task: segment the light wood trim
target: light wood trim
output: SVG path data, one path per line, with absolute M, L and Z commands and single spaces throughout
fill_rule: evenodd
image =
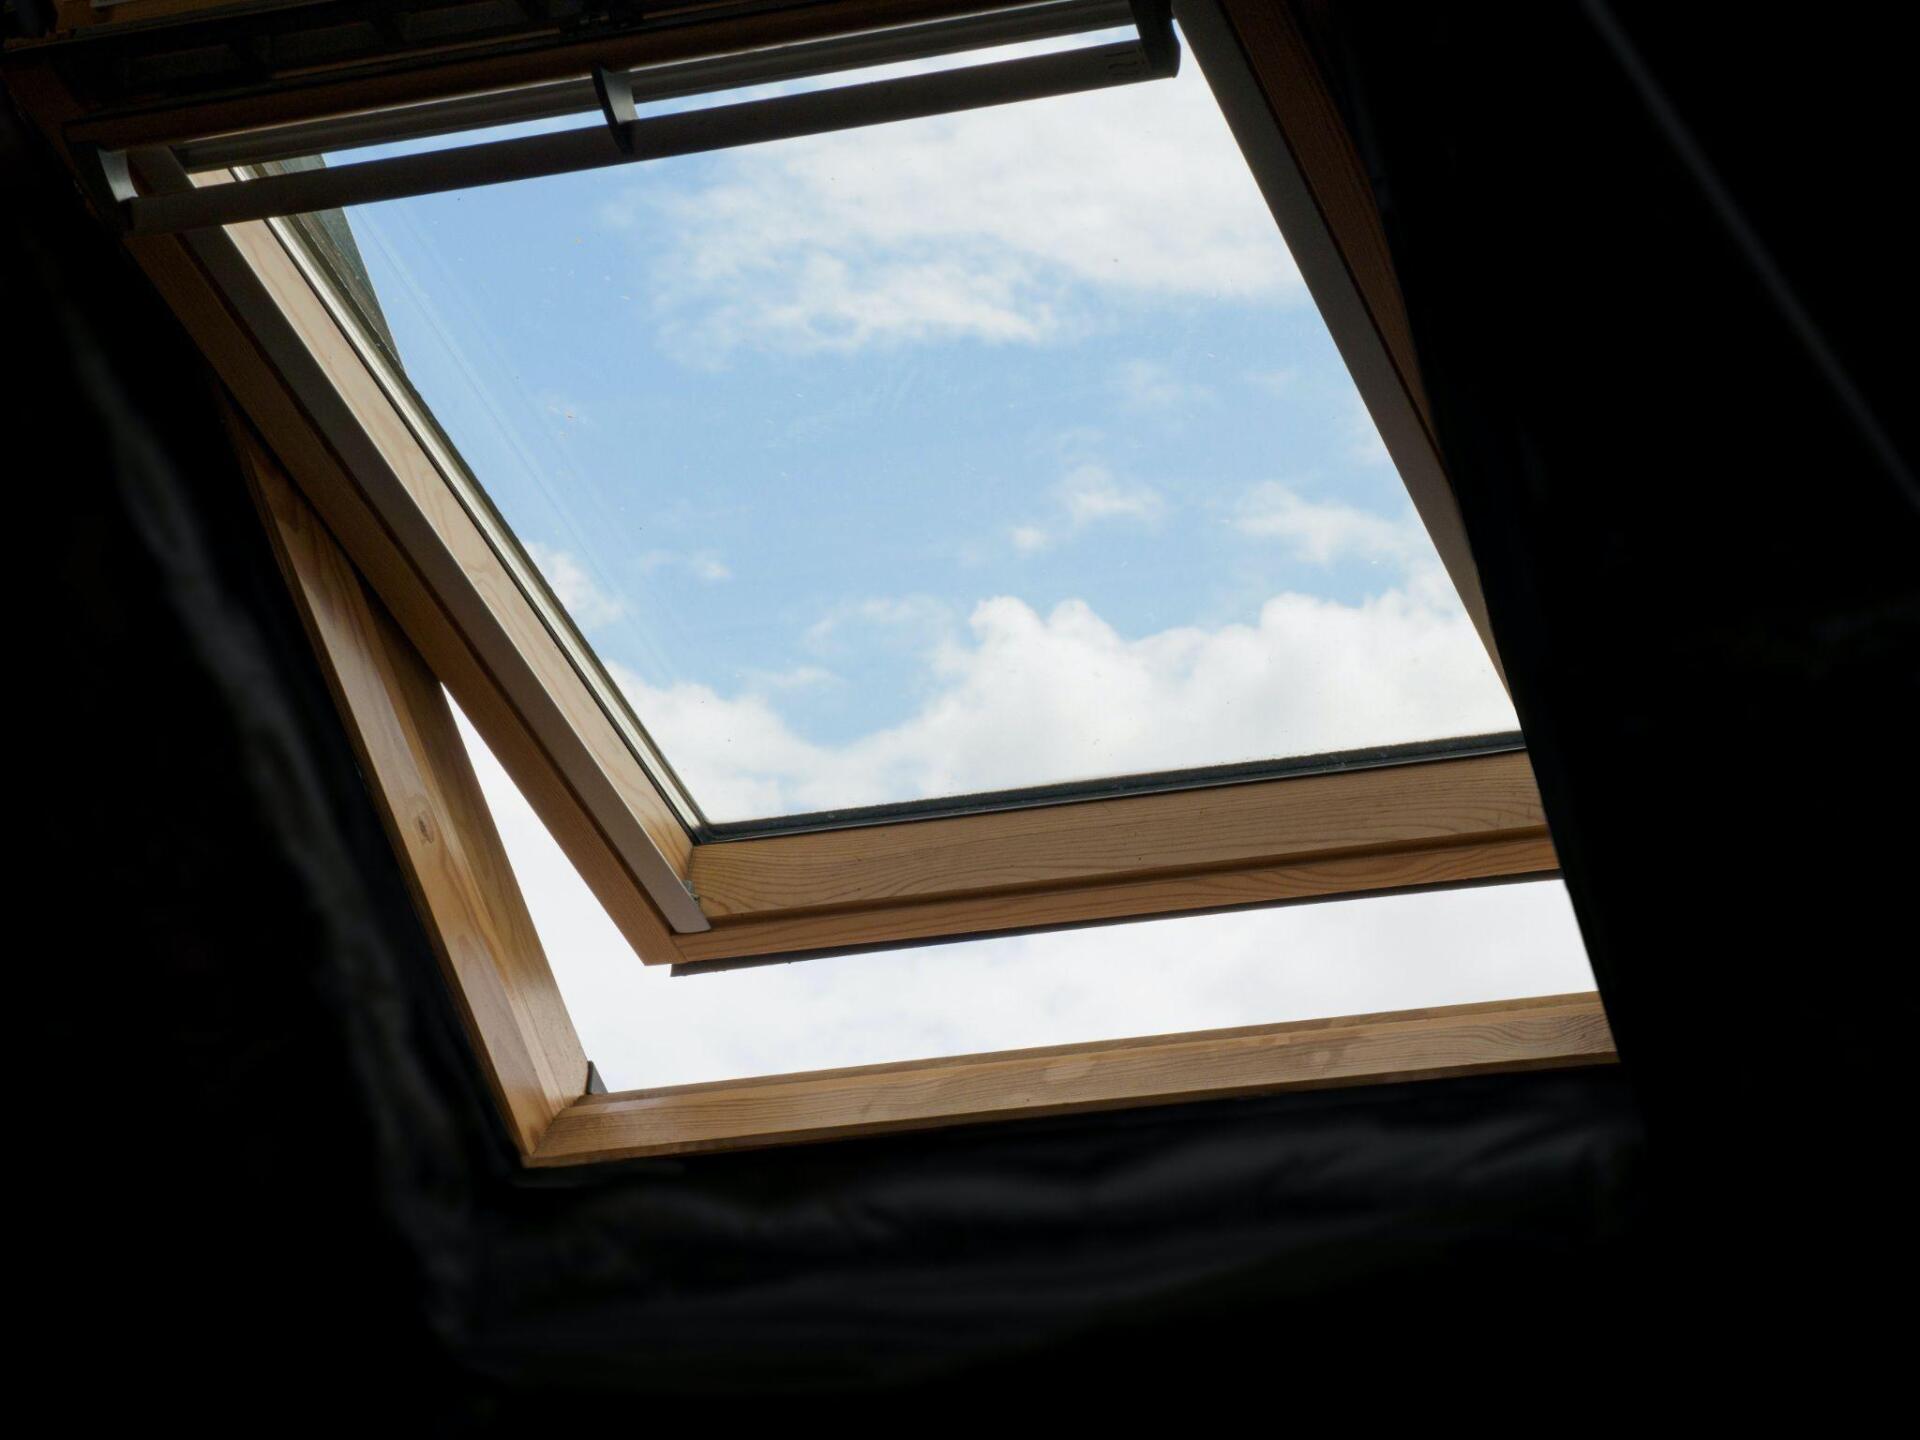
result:
M 354 487 L 341 461 L 319 436 L 284 383 L 220 300 L 217 290 L 175 236 L 134 245 L 136 256 L 262 433 L 271 436 L 274 449 L 356 565 L 449 690 L 626 939 L 641 955 L 674 955 L 673 934 L 566 777 L 432 589 Z
M 665 797 L 643 769 L 481 530 L 459 501 L 445 476 L 386 393 L 311 283 L 266 223 L 230 225 L 208 248 L 230 248 L 315 363 L 309 382 L 323 376 L 383 462 L 355 470 L 360 489 L 419 569 L 438 581 L 443 604 L 462 609 L 469 634 L 489 624 L 498 628 L 505 651 L 528 663 L 566 731 L 578 737 L 614 795 L 681 879 L 685 879 L 693 840 Z M 310 413 L 328 401 L 306 388 L 300 397 Z
M 673 933 L 635 871 L 644 862 L 658 868 L 654 885 L 671 893 L 682 885 L 692 851 L 689 836 L 538 616 L 268 226 L 263 223 L 195 235 L 129 240 L 129 247 L 355 563 L 455 697 L 638 953 L 670 958 Z M 273 306 L 293 328 L 272 356 L 229 299 L 252 288 L 255 310 Z M 312 411 L 329 405 L 352 416 L 363 451 L 350 462 L 337 451 Z M 682 891 L 690 926 L 706 924 Z M 386 484 L 378 506 L 365 487 Z
M 1558 872 L 1558 861 L 1549 839 L 1542 833 L 1533 836 L 1222 869 L 1139 881 L 880 906 L 851 911 L 802 914 L 718 924 L 705 933 L 676 937 L 681 963 L 698 964 L 745 958 L 835 953 L 925 940 L 1036 931 L 1185 913 L 1199 913 L 1299 901 L 1443 887 L 1511 878 L 1543 878 Z
M 1546 820 L 1526 756 L 1517 752 L 1094 801 L 702 845 L 693 857 L 692 878 L 702 906 L 715 921 L 989 892 L 1002 893 L 1254 864 L 1318 855 L 1543 834 Z
M 343 552 L 269 455 L 236 418 L 236 439 L 271 541 L 331 687 L 406 879 L 506 1122 L 522 1154 L 532 1154 L 555 1118 L 586 1091 L 587 1063 L 437 677 L 364 585 Z
M 741 1081 L 583 1097 L 557 1119 L 529 1163 L 543 1167 L 640 1157 L 838 1139 L 893 1131 L 1309 1088 L 1608 1063 L 1615 1059 L 1612 1038 L 1596 995 L 1569 995 L 971 1056 Z

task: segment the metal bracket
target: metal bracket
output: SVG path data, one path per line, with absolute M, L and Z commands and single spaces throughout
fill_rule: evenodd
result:
M 135 198 L 137 191 L 131 173 L 128 156 L 125 151 L 104 149 L 89 143 L 77 143 L 73 149 L 77 177 L 84 194 L 100 217 L 118 233 L 126 233 L 131 223 L 128 203 Z
M 1173 27 L 1172 0 L 1129 0 L 1141 47 L 1148 61 L 1148 73 L 1155 78 L 1167 78 L 1178 74 L 1181 58 L 1181 48 Z
M 1031 101 L 1171 76 L 1179 69 L 1180 49 L 1172 24 L 1171 0 L 1055 0 L 1021 8 L 1038 13 L 1022 22 L 1035 35 L 1082 34 L 1132 16 L 1138 39 L 802 91 L 756 100 L 638 118 L 635 95 L 714 94 L 748 83 L 832 72 L 836 67 L 818 45 L 799 56 L 755 55 L 737 61 L 731 76 L 702 61 L 703 84 L 666 83 L 649 70 L 622 73 L 597 66 L 590 78 L 613 147 L 591 128 L 563 130 L 254 178 L 179 194 L 137 196 L 126 208 L 132 234 L 158 234 L 377 202 L 891 123 L 1022 101 Z M 887 62 L 889 48 L 900 54 L 959 53 L 960 41 L 1013 43 L 1015 31 L 980 34 L 977 19 L 963 36 L 947 25 L 936 38 L 916 37 L 911 26 L 882 45 L 863 36 L 834 44 L 841 61 L 866 66 Z M 352 129 L 357 144 L 383 139 L 372 120 L 360 116 Z M 397 117 L 399 129 L 442 134 L 445 126 Z M 285 135 L 252 155 L 285 149 Z M 544 98 L 521 118 L 547 111 Z M 312 142 L 314 127 L 292 127 Z M 460 114 L 481 123 L 465 106 Z
M 630 75 L 625 71 L 611 72 L 605 66 L 595 65 L 592 72 L 593 86 L 600 108 L 617 147 L 626 155 L 634 154 L 634 144 L 631 127 L 638 120 Z

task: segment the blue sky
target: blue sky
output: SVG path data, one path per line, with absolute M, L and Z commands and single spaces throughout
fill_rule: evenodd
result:
M 1191 58 L 1180 79 L 1072 99 L 368 208 L 350 216 L 411 377 L 698 798 L 719 819 L 1509 728 L 1514 717 Z M 1554 882 L 1305 906 L 913 949 L 679 980 L 641 966 L 483 744 L 467 731 L 480 778 L 582 1040 L 615 1089 L 1585 989 L 1593 983 L 1563 887 Z
M 1511 712 L 1202 79 L 1190 61 L 1177 80 L 741 150 L 363 207 L 350 217 L 410 375 L 704 808 L 722 819 L 1510 728 Z

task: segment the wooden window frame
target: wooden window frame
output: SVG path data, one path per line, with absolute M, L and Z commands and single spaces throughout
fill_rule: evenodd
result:
M 457 485 L 457 463 L 339 302 L 272 221 L 128 239 L 126 244 L 209 358 L 234 401 L 233 429 L 263 516 L 515 1144 L 531 1164 L 559 1164 L 1316 1085 L 1608 1061 L 1613 1050 L 1595 997 L 1573 996 L 1003 1053 L 607 1096 L 586 1095 L 588 1066 L 452 721 L 443 682 L 644 963 L 706 967 L 940 939 L 1548 875 L 1558 866 L 1523 752 L 719 842 L 698 842 L 642 757 L 645 749 L 586 647 L 484 498 Z M 1286 5 L 1194 0 L 1176 11 L 1468 610 L 1492 650 L 1477 578 L 1432 436 L 1402 309 L 1369 191 Z M 9 80 L 58 145 L 117 143 L 113 123 L 82 114 L 41 69 L 9 67 Z M 173 135 L 148 112 L 130 121 L 141 142 L 190 139 L 210 129 L 204 105 Z M 163 148 L 130 157 L 153 189 L 191 183 Z M 827 4 L 818 24 L 867 16 L 877 7 Z M 671 54 L 700 53 L 696 25 L 671 33 Z M 737 27 L 715 26 L 711 48 L 740 43 Z
M 1575 994 L 1039 1048 L 603 1094 L 589 1093 L 589 1067 L 438 678 L 270 452 L 236 414 L 232 426 L 249 484 L 508 1132 L 528 1166 L 545 1167 L 848 1138 L 896 1131 L 1303 1089 L 1610 1063 L 1617 1057 L 1597 995 Z

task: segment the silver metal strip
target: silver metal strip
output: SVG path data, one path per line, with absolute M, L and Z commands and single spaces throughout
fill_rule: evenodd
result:
M 924 819 L 942 819 L 1200 789 L 1209 789 L 1370 769 L 1388 768 L 1526 751 L 1525 738 L 1518 730 L 1182 769 L 1119 775 L 986 792 L 979 792 L 703 825 L 694 832 L 699 843 L 723 844 L 787 835 L 878 826 Z
M 137 235 L 171 233 L 710 151 L 1092 90 L 1156 78 L 1167 70 L 1151 61 L 1141 42 L 1134 41 L 641 119 L 614 128 L 595 126 L 328 168 L 282 173 L 215 187 L 139 197 L 126 203 L 129 231 Z
M 671 62 L 624 72 L 637 105 L 773 82 L 801 79 L 878 64 L 925 59 L 998 45 L 1054 38 L 1133 24 L 1128 0 L 1052 0 L 1020 8 L 794 44 L 772 49 Z M 190 173 L 309 156 L 370 145 L 391 143 L 595 111 L 597 102 L 592 80 L 583 77 L 194 140 L 174 148 L 181 165 Z

